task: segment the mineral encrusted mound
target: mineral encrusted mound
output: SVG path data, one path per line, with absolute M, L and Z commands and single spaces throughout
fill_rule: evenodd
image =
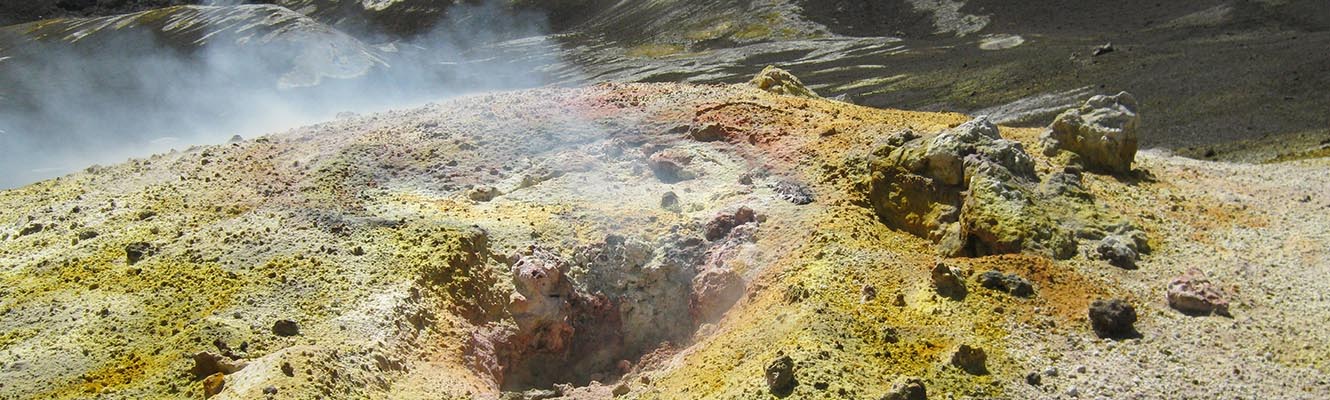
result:
M 881 219 L 888 225 L 937 242 L 941 254 L 949 256 L 1012 253 L 1028 250 L 1044 251 L 1060 257 L 1068 257 L 1074 250 L 1074 240 L 1070 232 L 1053 222 L 1039 206 L 1035 188 L 1038 182 L 1033 161 L 1020 143 L 1002 138 L 997 127 L 982 116 L 947 130 L 923 138 L 908 132 L 894 138 L 896 142 L 878 151 L 880 157 L 873 164 L 871 200 Z
M 772 93 L 802 97 L 815 98 L 819 97 L 815 92 L 805 86 L 797 77 L 785 70 L 774 66 L 766 66 L 762 71 L 749 81 L 749 83 L 761 89 Z
M 1067 151 L 1075 154 L 1080 163 L 1090 170 L 1109 173 L 1121 173 L 1130 172 L 1138 147 L 1137 129 L 1139 124 L 1138 105 L 1136 99 L 1128 92 L 1121 92 L 1116 95 L 1098 95 L 1090 98 L 1080 107 L 1067 110 L 1058 116 L 1041 137 L 1045 154 L 1051 157 L 1062 151 Z

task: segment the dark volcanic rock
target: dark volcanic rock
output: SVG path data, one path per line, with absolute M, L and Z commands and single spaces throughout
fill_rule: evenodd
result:
M 1003 274 L 998 271 L 987 271 L 979 275 L 977 279 L 981 286 L 988 289 L 1006 292 L 1019 297 L 1028 297 L 1034 294 L 1033 285 L 1026 279 L 1016 274 Z
M 275 322 L 271 330 L 276 335 L 285 337 L 299 335 L 300 331 L 299 325 L 295 321 L 283 319 Z
M 155 246 L 146 242 L 137 242 L 126 245 L 125 250 L 127 263 L 132 265 L 140 261 L 144 258 L 150 256 L 156 252 Z
M 1093 302 L 1089 307 L 1088 315 L 1093 329 L 1098 336 L 1106 338 L 1120 338 L 1129 337 L 1137 334 L 1134 325 L 1137 319 L 1137 315 L 1133 306 L 1120 299 L 1104 300 L 1100 299 Z
M 967 291 L 964 282 L 959 276 L 959 271 L 941 262 L 935 264 L 931 272 L 931 279 L 936 292 L 942 296 L 959 299 L 964 297 Z
M 989 374 L 986 365 L 987 356 L 985 351 L 980 348 L 974 347 L 967 344 L 963 344 L 952 354 L 950 362 L 952 365 L 974 375 L 982 375 Z
M 1096 246 L 1095 251 L 1098 258 L 1108 261 L 1110 265 L 1125 269 L 1135 269 L 1137 260 L 1139 255 L 1133 242 L 1125 238 L 1118 235 L 1110 235 L 1101 240 Z
M 797 383 L 794 376 L 794 361 L 789 355 L 782 355 L 767 364 L 765 368 L 765 377 L 769 390 L 774 394 L 781 396 L 789 394 Z

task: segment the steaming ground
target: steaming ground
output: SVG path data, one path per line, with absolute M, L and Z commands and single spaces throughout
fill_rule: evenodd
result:
M 1135 179 L 1086 174 L 1084 187 L 1102 213 L 1117 213 L 1145 232 L 1154 251 L 1129 271 L 1092 257 L 1093 243 L 1083 242 L 1069 260 L 1055 260 L 1039 253 L 939 259 L 929 240 L 889 228 L 864 200 L 875 177 L 866 175 L 865 162 L 905 131 L 930 135 L 966 121 L 969 116 L 866 108 L 839 102 L 771 94 L 745 85 L 607 84 L 577 89 L 548 89 L 467 96 L 419 108 L 358 116 L 232 143 L 133 160 L 0 193 L 0 398 L 152 397 L 280 398 L 611 398 L 771 398 L 766 369 L 783 355 L 793 360 L 791 398 L 879 398 L 902 376 L 920 377 L 931 397 L 1032 398 L 1323 398 L 1330 395 L 1325 265 L 1329 265 L 1326 158 L 1258 165 L 1205 162 L 1152 151 L 1138 155 Z M 1182 315 L 1163 301 L 1167 280 L 1191 267 L 1203 268 L 1230 295 L 1232 317 Z M 1138 308 L 1138 339 L 1096 339 L 1085 317 L 1087 303 L 1099 297 L 1125 298 Z M 1032 281 L 1036 294 L 1026 299 L 982 288 L 970 279 L 989 269 L 1018 274 Z M 958 299 L 936 295 L 929 272 L 939 260 L 969 273 L 969 295 Z M 952 353 L 962 344 L 986 351 L 983 375 L 952 366 Z M 1038 129 L 1001 128 L 1001 134 L 1034 149 Z M 1055 161 L 1032 152 L 1040 177 L 1060 170 Z

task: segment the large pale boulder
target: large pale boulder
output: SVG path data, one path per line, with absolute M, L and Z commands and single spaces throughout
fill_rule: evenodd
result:
M 1068 151 L 1077 155 L 1078 160 L 1088 169 L 1099 172 L 1116 173 L 1129 172 L 1138 148 L 1137 130 L 1139 125 L 1138 104 L 1135 98 L 1126 91 L 1112 96 L 1101 95 L 1092 97 L 1080 107 L 1067 110 L 1058 116 L 1045 132 L 1041 139 L 1045 154 L 1051 157 L 1062 151 Z

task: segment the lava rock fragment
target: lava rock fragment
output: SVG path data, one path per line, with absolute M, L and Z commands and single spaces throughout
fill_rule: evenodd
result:
M 797 383 L 794 377 L 794 361 L 789 355 L 782 355 L 768 363 L 765 369 L 765 376 L 768 387 L 772 393 L 781 396 L 789 394 Z
M 299 326 L 295 321 L 283 319 L 275 322 L 271 329 L 273 333 L 278 336 L 286 337 L 300 335 Z
M 1028 297 L 1034 294 L 1033 285 L 1026 279 L 1016 274 L 1003 274 L 998 271 L 987 271 L 979 275 L 978 280 L 980 286 L 989 289 L 1005 292 L 1018 297 Z
M 1105 300 L 1101 299 L 1093 301 L 1088 310 L 1088 315 L 1093 329 L 1098 336 L 1104 338 L 1120 338 L 1127 337 L 1137 334 L 1133 324 L 1137 321 L 1137 315 L 1134 307 L 1125 301 L 1118 299 Z
M 1110 265 L 1125 269 L 1136 269 L 1135 261 L 1139 258 L 1139 254 L 1133 247 L 1132 242 L 1118 235 L 1109 235 L 1100 241 L 1096 248 L 1096 252 L 1099 258 L 1108 261 Z
M 955 367 L 974 375 L 983 375 L 988 374 L 986 363 L 987 356 L 985 351 L 980 348 L 974 347 L 967 344 L 961 344 L 958 348 L 952 355 L 950 362 Z
M 790 180 L 781 180 L 771 186 L 780 198 L 797 205 L 804 205 L 809 204 L 815 201 L 815 197 L 813 191 L 807 186 L 801 183 Z
M 959 271 L 943 263 L 940 262 L 935 264 L 931 272 L 931 279 L 937 293 L 943 296 L 953 298 L 960 298 L 964 297 L 967 291 L 964 283 L 959 276 Z
M 927 396 L 926 389 L 922 379 L 915 377 L 899 377 L 892 385 L 888 392 L 879 399 L 884 400 L 926 400 Z
M 152 244 L 145 242 L 135 242 L 126 245 L 125 249 L 127 264 L 132 265 L 140 261 L 144 258 L 150 256 L 155 253 L 156 249 Z
M 1166 295 L 1169 306 L 1185 314 L 1198 316 L 1215 314 L 1229 316 L 1229 304 L 1221 290 L 1215 287 L 1202 271 L 1192 268 L 1183 274 L 1175 278 L 1169 283 Z

